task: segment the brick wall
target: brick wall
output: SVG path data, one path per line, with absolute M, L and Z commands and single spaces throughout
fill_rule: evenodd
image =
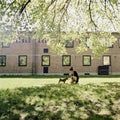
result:
M 50 52 L 50 50 L 45 41 L 40 42 L 35 40 L 27 41 L 28 42 L 23 41 L 11 43 L 9 47 L 7 48 L 1 48 L 0 53 L 0 55 L 6 55 L 6 66 L 0 66 L 0 74 L 44 74 L 43 72 L 44 67 L 48 68 L 48 73 L 45 74 L 60 74 L 69 73 L 69 70 L 70 66 L 73 66 L 76 71 L 78 71 L 78 73 L 83 75 L 86 73 L 94 74 L 98 74 L 98 66 L 102 66 L 103 64 L 103 56 L 105 55 L 109 55 L 111 58 L 111 65 L 109 71 L 110 74 L 120 74 L 120 49 L 118 41 L 117 40 L 113 47 L 114 48 L 110 48 L 108 53 L 103 54 L 98 58 L 94 59 L 93 56 L 93 55 L 90 50 L 79 55 L 76 54 L 73 48 L 67 48 L 68 54 L 69 55 L 71 56 L 71 65 L 69 66 L 63 66 L 62 63 L 62 56 L 58 56 Z M 27 66 L 19 66 L 18 63 L 19 63 L 18 58 L 21 55 L 26 55 L 27 57 Z M 50 57 L 50 65 L 48 66 L 42 66 L 42 55 L 49 55 Z M 83 66 L 83 56 L 86 55 L 90 55 L 91 57 L 91 65 L 89 66 Z M 48 48 L 48 53 L 44 53 L 43 50 L 44 48 Z M 74 47 L 78 44 L 78 41 L 74 41 Z M 118 40 L 119 36 L 118 34 L 114 34 L 114 35 Z

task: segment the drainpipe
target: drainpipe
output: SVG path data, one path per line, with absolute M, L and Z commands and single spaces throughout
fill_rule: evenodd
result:
M 32 40 L 32 75 L 35 75 L 36 73 L 36 40 L 34 40 L 36 39 Z

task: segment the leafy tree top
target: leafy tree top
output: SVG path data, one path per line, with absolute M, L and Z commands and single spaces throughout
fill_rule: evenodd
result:
M 111 34 L 107 32 L 114 32 L 112 31 L 119 32 L 120 30 L 120 7 L 119 0 L 1 0 L 0 3 L 0 40 L 3 41 L 9 41 L 14 40 L 18 33 L 18 31 L 32 32 L 30 31 L 34 32 L 33 37 L 33 38 L 38 39 L 43 37 L 47 34 L 45 33 L 50 33 L 49 38 L 50 40 L 49 45 L 52 46 L 50 43 L 53 42 L 51 43 L 55 45 L 64 48 L 64 47 L 65 46 L 60 43 L 56 43 L 57 41 L 55 40 L 59 40 L 63 39 L 63 35 L 60 34 L 64 32 L 67 33 L 73 33 L 71 34 L 73 35 L 69 34 L 64 35 L 64 39 L 66 36 L 68 40 L 70 37 L 74 38 L 77 32 L 83 33 L 85 35 L 89 32 L 96 32 L 96 34 L 91 34 L 90 40 L 96 43 L 96 45 L 101 45 L 98 40 L 104 37 L 100 36 L 102 35 L 106 38 Z M 86 48 L 84 48 L 84 42 L 85 44 L 86 39 L 84 39 L 79 46 L 83 47 L 76 52 L 86 50 Z M 113 38 L 108 40 L 112 43 L 113 42 Z M 98 42 L 93 41 L 93 38 L 97 40 Z M 94 48 L 92 43 L 93 54 L 94 52 Z M 81 39 L 85 37 L 81 36 L 80 35 Z M 102 34 L 100 33 L 104 33 L 104 35 Z

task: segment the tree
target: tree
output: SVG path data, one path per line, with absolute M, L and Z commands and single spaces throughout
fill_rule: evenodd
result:
M 92 49 L 93 53 L 97 53 L 104 52 L 107 50 L 108 44 L 111 45 L 115 40 L 111 34 L 112 31 L 119 32 L 120 30 L 120 11 L 119 0 L 1 0 L 0 3 L 0 20 L 1 18 L 0 27 L 0 39 L 6 41 L 2 38 L 10 38 L 11 35 L 12 36 L 18 36 L 16 35 L 18 31 L 27 31 L 25 32 L 33 31 L 33 37 L 36 39 L 41 38 L 45 38 L 43 37 L 49 38 L 49 42 L 48 43 L 53 51 L 62 54 L 66 52 L 65 47 L 65 40 L 79 38 L 81 41 L 77 48 L 76 49 L 77 53 L 84 52 L 82 51 L 87 50 L 86 44 L 90 44 L 88 48 Z M 62 52 L 61 52 L 56 48 L 61 48 Z M 12 40 L 14 38 L 12 37 L 11 37 Z M 8 33 L 9 35 L 5 34 Z

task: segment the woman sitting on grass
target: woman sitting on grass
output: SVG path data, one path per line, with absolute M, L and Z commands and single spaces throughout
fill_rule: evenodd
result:
M 78 73 L 72 69 L 74 68 L 72 67 L 70 68 L 71 76 L 71 84 L 75 83 L 76 85 L 78 83 L 79 79 Z

